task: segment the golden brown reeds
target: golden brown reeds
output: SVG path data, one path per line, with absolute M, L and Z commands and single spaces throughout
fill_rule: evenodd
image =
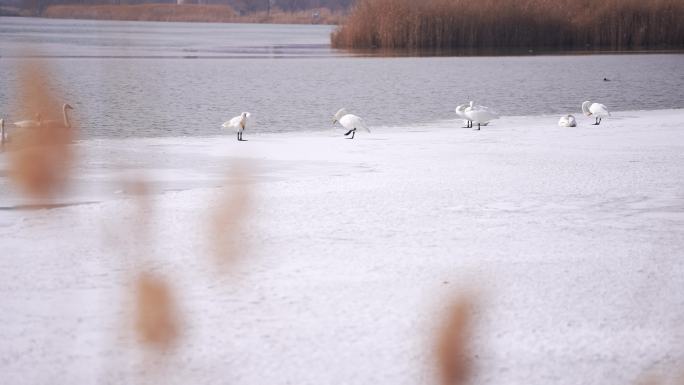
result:
M 598 3 L 586 0 L 428 0 L 417 2 L 410 0 L 358 0 L 345 22 L 331 36 L 332 46 L 338 48 L 427 49 L 445 50 L 450 49 L 524 48 L 529 49 L 607 49 L 611 50 L 684 48 L 684 0 L 656 0 L 645 2 L 638 0 L 608 0 Z
M 48 69 L 44 63 L 34 60 L 19 67 L 17 91 L 13 115 L 43 122 L 30 128 L 15 129 L 11 132 L 12 138 L 9 147 L 9 174 L 27 197 L 45 202 L 65 187 L 73 157 L 71 143 L 75 135 L 76 126 L 73 121 L 69 127 L 58 123 L 48 124 L 47 118 L 53 118 L 58 121 L 62 120 L 62 101 L 56 96 L 57 92 L 52 88 Z M 35 118 L 38 113 L 42 118 Z
M 472 370 L 468 355 L 468 347 L 471 334 L 472 303 L 466 296 L 454 301 L 450 308 L 449 307 L 438 335 L 435 348 L 436 358 L 441 385 L 456 385 L 468 383 Z
M 143 344 L 160 349 L 166 349 L 172 346 L 178 336 L 178 325 L 177 316 L 172 293 L 169 285 L 162 278 L 146 273 L 142 273 L 138 278 L 136 284 L 136 309 L 135 328 L 138 338 Z
M 210 207 L 209 245 L 218 267 L 224 271 L 235 264 L 236 260 L 246 252 L 248 245 L 245 239 L 245 222 L 247 221 L 250 207 L 250 192 L 248 183 L 247 172 L 243 164 L 237 163 L 227 181 L 232 187 L 222 189 L 215 204 Z

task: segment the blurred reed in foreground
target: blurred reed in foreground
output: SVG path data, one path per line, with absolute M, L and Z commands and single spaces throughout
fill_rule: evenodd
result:
M 136 283 L 136 311 L 135 326 L 139 340 L 144 344 L 153 347 L 161 349 L 168 349 L 177 339 L 179 332 L 177 313 L 170 285 L 163 278 L 146 273 L 143 273 L 138 276 Z
M 16 88 L 17 96 L 14 103 L 12 115 L 33 119 L 37 116 L 40 123 L 29 128 L 16 128 L 9 131 L 11 141 L 8 147 L 9 153 L 9 174 L 27 197 L 45 202 L 52 198 L 65 187 L 74 157 L 71 141 L 75 138 L 77 126 L 72 123 L 68 125 L 60 123 L 60 119 L 44 120 L 45 117 L 57 118 L 61 113 L 62 102 L 58 96 L 60 93 L 58 89 L 53 89 L 48 69 L 44 62 L 33 60 L 18 67 L 19 74 Z
M 468 383 L 472 370 L 468 350 L 471 334 L 471 321 L 473 308 L 473 304 L 469 298 L 465 297 L 461 297 L 452 303 L 448 309 L 438 334 L 435 348 L 436 358 L 436 362 L 441 385 L 459 385 Z
M 227 186 L 221 189 L 215 203 L 209 207 L 209 246 L 219 270 L 225 270 L 235 265 L 237 259 L 246 254 L 248 248 L 248 244 L 245 238 L 245 223 L 248 219 L 250 208 L 250 193 L 248 171 L 245 165 L 239 162 L 233 168 L 226 181 Z
M 587 0 L 432 0 L 419 1 L 405 0 L 358 0 L 350 15 L 331 37 L 333 48 L 427 49 L 445 50 L 454 49 L 520 48 L 531 49 L 605 49 L 609 50 L 669 48 L 684 48 L 684 0 L 609 0 L 598 2 Z

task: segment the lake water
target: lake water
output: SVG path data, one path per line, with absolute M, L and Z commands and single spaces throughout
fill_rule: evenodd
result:
M 454 106 L 472 100 L 489 106 L 504 115 L 527 115 L 579 113 L 581 101 L 588 100 L 603 102 L 612 110 L 684 108 L 684 54 L 652 54 L 454 57 L 396 57 L 364 56 L 329 48 L 331 26 L 179 23 L 62 20 L 2 17 L 0 21 L 0 114 L 10 121 L 28 117 L 10 115 L 11 102 L 15 96 L 18 69 L 30 57 L 43 57 L 54 75 L 54 83 L 64 94 L 65 101 L 75 107 L 74 116 L 80 123 L 83 137 L 144 137 L 221 134 L 220 123 L 244 111 L 252 111 L 257 121 L 256 130 L 267 132 L 313 131 L 330 129 L 332 115 L 340 106 L 364 117 L 371 126 L 407 126 L 454 118 Z

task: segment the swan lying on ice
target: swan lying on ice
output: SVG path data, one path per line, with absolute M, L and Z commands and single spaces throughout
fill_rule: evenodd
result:
M 564 127 L 576 127 L 576 120 L 574 116 L 572 115 L 566 115 L 561 117 L 558 123 L 559 126 Z
M 349 139 L 354 139 L 356 131 L 360 128 L 365 130 L 369 133 L 371 132 L 364 122 L 361 118 L 357 116 L 352 114 L 348 114 L 345 108 L 342 108 L 334 115 L 333 120 L 333 127 L 338 121 L 345 129 L 350 130 L 343 135 L 347 136 L 351 134 L 353 135 Z
M 582 109 L 583 113 L 587 116 L 594 116 L 596 120 L 593 125 L 599 125 L 603 117 L 611 116 L 605 105 L 597 103 L 592 103 L 589 101 L 585 101 L 582 105 Z
M 234 117 L 227 121 L 222 124 L 222 127 L 226 129 L 232 129 L 236 130 L 237 134 L 237 141 L 247 141 L 242 138 L 243 133 L 251 119 L 251 114 L 248 112 L 242 112 L 241 115 Z

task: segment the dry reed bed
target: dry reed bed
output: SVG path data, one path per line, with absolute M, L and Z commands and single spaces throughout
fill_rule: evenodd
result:
M 286 12 L 278 9 L 273 10 L 269 13 L 262 11 L 241 15 L 228 5 L 198 5 L 188 4 L 184 5 L 168 4 L 140 4 L 136 5 L 55 5 L 47 7 L 40 16 L 51 18 L 95 19 L 102 20 L 198 22 L 264 23 L 301 24 L 310 24 L 314 22 L 321 24 L 338 24 L 342 19 L 342 12 L 333 12 L 327 9 L 321 9 L 316 19 L 312 18 L 313 11 Z
M 475 2 L 467 0 L 428 0 L 417 2 L 410 0 L 358 0 L 346 21 L 331 36 L 332 46 L 338 48 L 429 49 L 536 48 L 562 49 L 567 48 L 622 50 L 640 48 L 684 48 L 684 0 L 607 0 L 599 3 L 588 0 L 483 0 Z

